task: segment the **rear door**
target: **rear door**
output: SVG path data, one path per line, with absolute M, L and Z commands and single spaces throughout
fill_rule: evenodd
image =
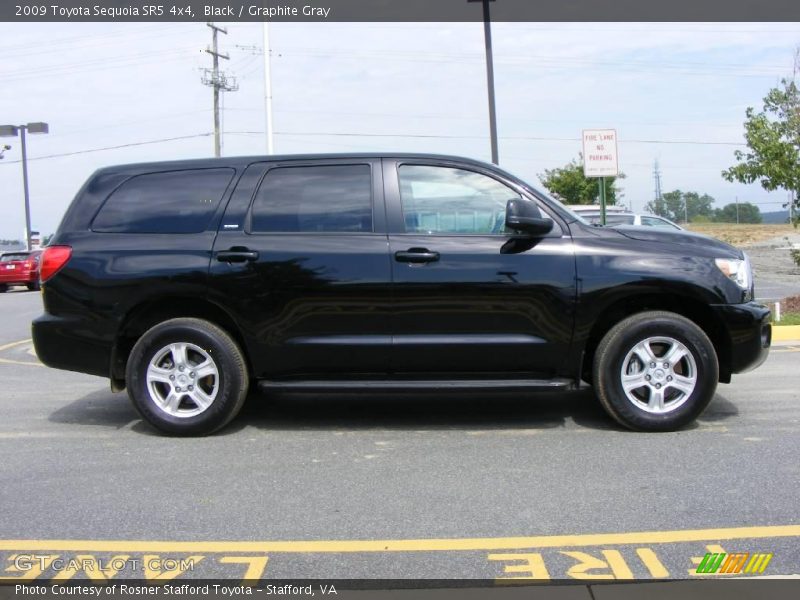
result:
M 327 378 L 385 373 L 388 368 L 391 334 L 389 321 L 390 271 L 380 159 L 338 159 L 258 163 L 250 166 L 239 183 L 224 216 L 213 250 L 210 292 L 212 300 L 229 307 L 245 337 L 254 371 L 260 379 Z
M 564 362 L 571 339 L 575 293 L 575 263 L 567 225 L 555 221 L 552 233 L 534 239 L 505 231 L 505 207 L 509 198 L 532 200 L 524 191 L 492 171 L 470 164 L 428 160 L 384 160 L 384 175 L 390 232 L 389 239 L 394 292 L 392 369 L 399 373 L 435 376 L 446 374 L 469 376 L 502 372 L 535 378 L 549 378 Z

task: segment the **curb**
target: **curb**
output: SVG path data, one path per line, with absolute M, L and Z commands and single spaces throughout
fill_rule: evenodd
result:
M 787 326 L 775 325 L 773 323 L 772 330 L 772 341 L 800 341 L 800 325 L 791 325 Z

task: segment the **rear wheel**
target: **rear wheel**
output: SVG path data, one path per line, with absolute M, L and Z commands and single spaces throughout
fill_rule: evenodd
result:
M 39 291 L 40 289 L 40 284 L 39 281 L 27 284 L 27 289 L 30 291 Z
M 126 371 L 127 387 L 130 399 L 143 418 L 161 431 L 181 435 L 202 435 L 211 433 L 223 427 L 237 415 L 246 397 L 249 380 L 242 352 L 234 340 L 222 329 L 207 321 L 190 318 L 181 318 L 166 321 L 148 330 L 136 343 L 129 357 Z
M 4 293 L 6 292 L 8 288 L 7 284 L 0 284 L 0 293 Z
M 593 381 L 597 396 L 608 413 L 621 424 L 631 429 L 646 431 L 667 431 L 677 429 L 693 421 L 706 407 L 713 397 L 718 379 L 718 360 L 713 345 L 704 332 L 693 322 L 677 314 L 660 311 L 651 311 L 633 315 L 614 326 L 600 342 L 595 355 L 593 370 Z

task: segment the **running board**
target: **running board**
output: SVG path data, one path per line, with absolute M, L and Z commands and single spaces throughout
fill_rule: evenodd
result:
M 259 388 L 266 391 L 282 390 L 301 391 L 330 391 L 334 392 L 364 390 L 376 391 L 383 390 L 388 391 L 421 390 L 465 390 L 490 391 L 513 390 L 558 391 L 574 389 L 574 381 L 566 379 L 542 380 L 528 379 L 483 379 L 479 380 L 335 380 L 323 381 L 319 380 L 301 381 L 278 381 L 262 380 L 258 382 Z

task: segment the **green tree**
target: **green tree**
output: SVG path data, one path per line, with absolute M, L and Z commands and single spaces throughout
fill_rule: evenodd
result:
M 598 178 L 588 178 L 584 175 L 582 154 L 578 160 L 573 159 L 568 164 L 561 168 L 547 169 L 538 176 L 543 185 L 554 195 L 567 204 L 597 204 L 600 200 L 600 186 Z M 621 190 L 617 184 L 617 180 L 626 177 L 622 172 L 618 177 L 605 177 L 606 205 L 614 205 L 622 196 Z
M 762 223 L 762 216 L 759 207 L 750 203 L 745 202 L 738 204 L 738 222 L 737 219 L 737 203 L 730 203 L 721 208 L 714 211 L 714 220 L 718 222 L 733 223 Z
M 661 200 L 653 200 L 646 205 L 646 210 L 654 214 L 665 217 L 676 222 L 685 222 L 687 217 L 690 222 L 700 217 L 706 217 L 710 220 L 714 213 L 712 207 L 715 199 L 707 194 L 700 195 L 696 192 L 683 192 L 679 190 L 663 193 Z
M 764 189 L 771 191 L 781 188 L 793 192 L 795 207 L 800 209 L 800 91 L 795 81 L 797 75 L 800 70 L 800 48 L 795 56 L 794 74 L 792 80 L 782 79 L 780 85 L 769 90 L 763 101 L 763 110 L 757 114 L 752 106 L 746 109 L 745 136 L 748 151 L 735 150 L 736 165 L 722 172 L 722 176 L 729 181 L 748 183 L 759 182 Z

